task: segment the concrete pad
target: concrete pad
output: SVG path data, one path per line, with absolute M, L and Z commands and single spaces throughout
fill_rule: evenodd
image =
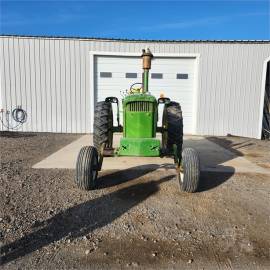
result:
M 32 167 L 37 169 L 40 168 L 50 169 L 51 168 L 62 168 L 75 169 L 77 156 L 81 148 L 88 145 L 93 145 L 93 139 L 91 135 L 84 135 L 77 140 L 69 144 L 46 158 Z M 132 157 L 105 157 L 103 163 L 102 170 L 118 170 L 127 169 L 132 167 L 136 168 L 140 168 L 140 166 L 148 164 L 148 167 L 159 168 L 175 168 L 173 162 L 172 158 Z M 114 138 L 114 146 L 119 145 L 120 137 L 122 136 L 116 135 Z
M 51 168 L 69 168 L 74 169 L 76 165 L 76 159 L 78 154 L 80 150 L 83 146 L 91 145 L 93 144 L 92 140 L 92 136 L 88 135 L 85 135 L 67 145 L 51 155 L 41 161 L 33 166 L 32 168 L 44 168 L 48 169 Z
M 192 147 L 198 151 L 201 163 L 201 171 L 225 172 L 246 173 L 257 173 L 270 174 L 270 169 L 262 168 L 251 162 L 243 157 L 240 157 L 203 137 L 195 136 L 184 136 L 184 147 Z M 84 135 L 77 140 L 59 150 L 33 166 L 33 168 L 43 168 L 47 169 L 54 168 L 62 168 L 75 169 L 77 156 L 81 147 L 93 144 L 91 135 Z M 105 157 L 103 163 L 102 170 L 120 170 L 132 168 L 135 169 L 145 168 L 145 166 L 156 169 L 174 169 L 173 161 L 171 158 L 147 157 Z M 114 135 L 114 146 L 119 145 L 120 135 Z

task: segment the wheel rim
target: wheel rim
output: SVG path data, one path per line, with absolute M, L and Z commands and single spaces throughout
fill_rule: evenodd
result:
M 184 173 L 180 171 L 179 175 L 180 173 L 180 182 L 183 183 L 184 175 Z

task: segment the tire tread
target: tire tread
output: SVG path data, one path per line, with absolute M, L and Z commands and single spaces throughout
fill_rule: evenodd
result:
M 113 119 L 112 106 L 110 102 L 102 101 L 97 103 L 95 108 L 94 115 L 94 124 L 93 141 L 94 145 L 98 151 L 104 142 L 106 147 L 112 147 L 112 139 L 110 139 L 110 132 L 112 132 L 113 124 Z
M 167 137 L 166 142 L 163 142 L 163 146 L 165 146 L 171 153 L 172 151 L 174 143 L 177 147 L 179 154 L 182 150 L 183 138 L 183 120 L 181 107 L 179 103 L 172 101 L 170 103 L 164 106 L 164 111 L 163 115 L 164 115 L 166 119 L 163 119 L 163 126 L 167 124 Z
M 96 148 L 92 146 L 85 146 L 83 147 L 82 147 L 78 155 L 78 156 L 76 164 L 76 169 L 75 182 L 77 186 L 81 189 L 86 190 L 90 190 L 95 188 L 96 185 L 96 181 L 97 173 L 95 179 L 93 179 L 93 168 L 95 159 L 97 163 L 98 159 L 98 154 Z
M 196 192 L 199 186 L 200 174 L 200 165 L 199 158 L 197 153 L 194 149 L 190 148 L 186 148 L 183 150 L 182 157 L 182 164 L 184 172 L 184 175 L 182 183 L 180 183 L 181 189 L 182 191 L 189 192 Z

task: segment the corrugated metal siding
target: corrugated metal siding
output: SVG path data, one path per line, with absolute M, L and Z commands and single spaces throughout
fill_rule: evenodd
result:
M 263 63 L 270 55 L 270 43 L 213 43 L 139 42 L 68 39 L 13 37 L 0 37 L 1 73 L 1 80 L 0 105 L 8 111 L 20 104 L 28 113 L 28 122 L 20 129 L 24 131 L 53 132 L 66 132 L 79 133 L 90 132 L 92 126 L 90 122 L 92 110 L 90 96 L 90 72 L 93 72 L 90 63 L 89 51 L 140 52 L 142 48 L 150 47 L 154 53 L 200 53 L 198 85 L 198 91 L 197 134 L 220 135 L 232 134 L 241 136 L 258 137 L 258 125 L 260 118 L 261 85 L 263 72 Z

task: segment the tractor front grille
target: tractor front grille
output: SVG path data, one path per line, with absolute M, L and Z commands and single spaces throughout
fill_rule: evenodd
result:
M 139 112 L 153 112 L 153 104 L 152 102 L 142 101 L 134 101 L 127 104 L 127 109 L 128 111 Z

